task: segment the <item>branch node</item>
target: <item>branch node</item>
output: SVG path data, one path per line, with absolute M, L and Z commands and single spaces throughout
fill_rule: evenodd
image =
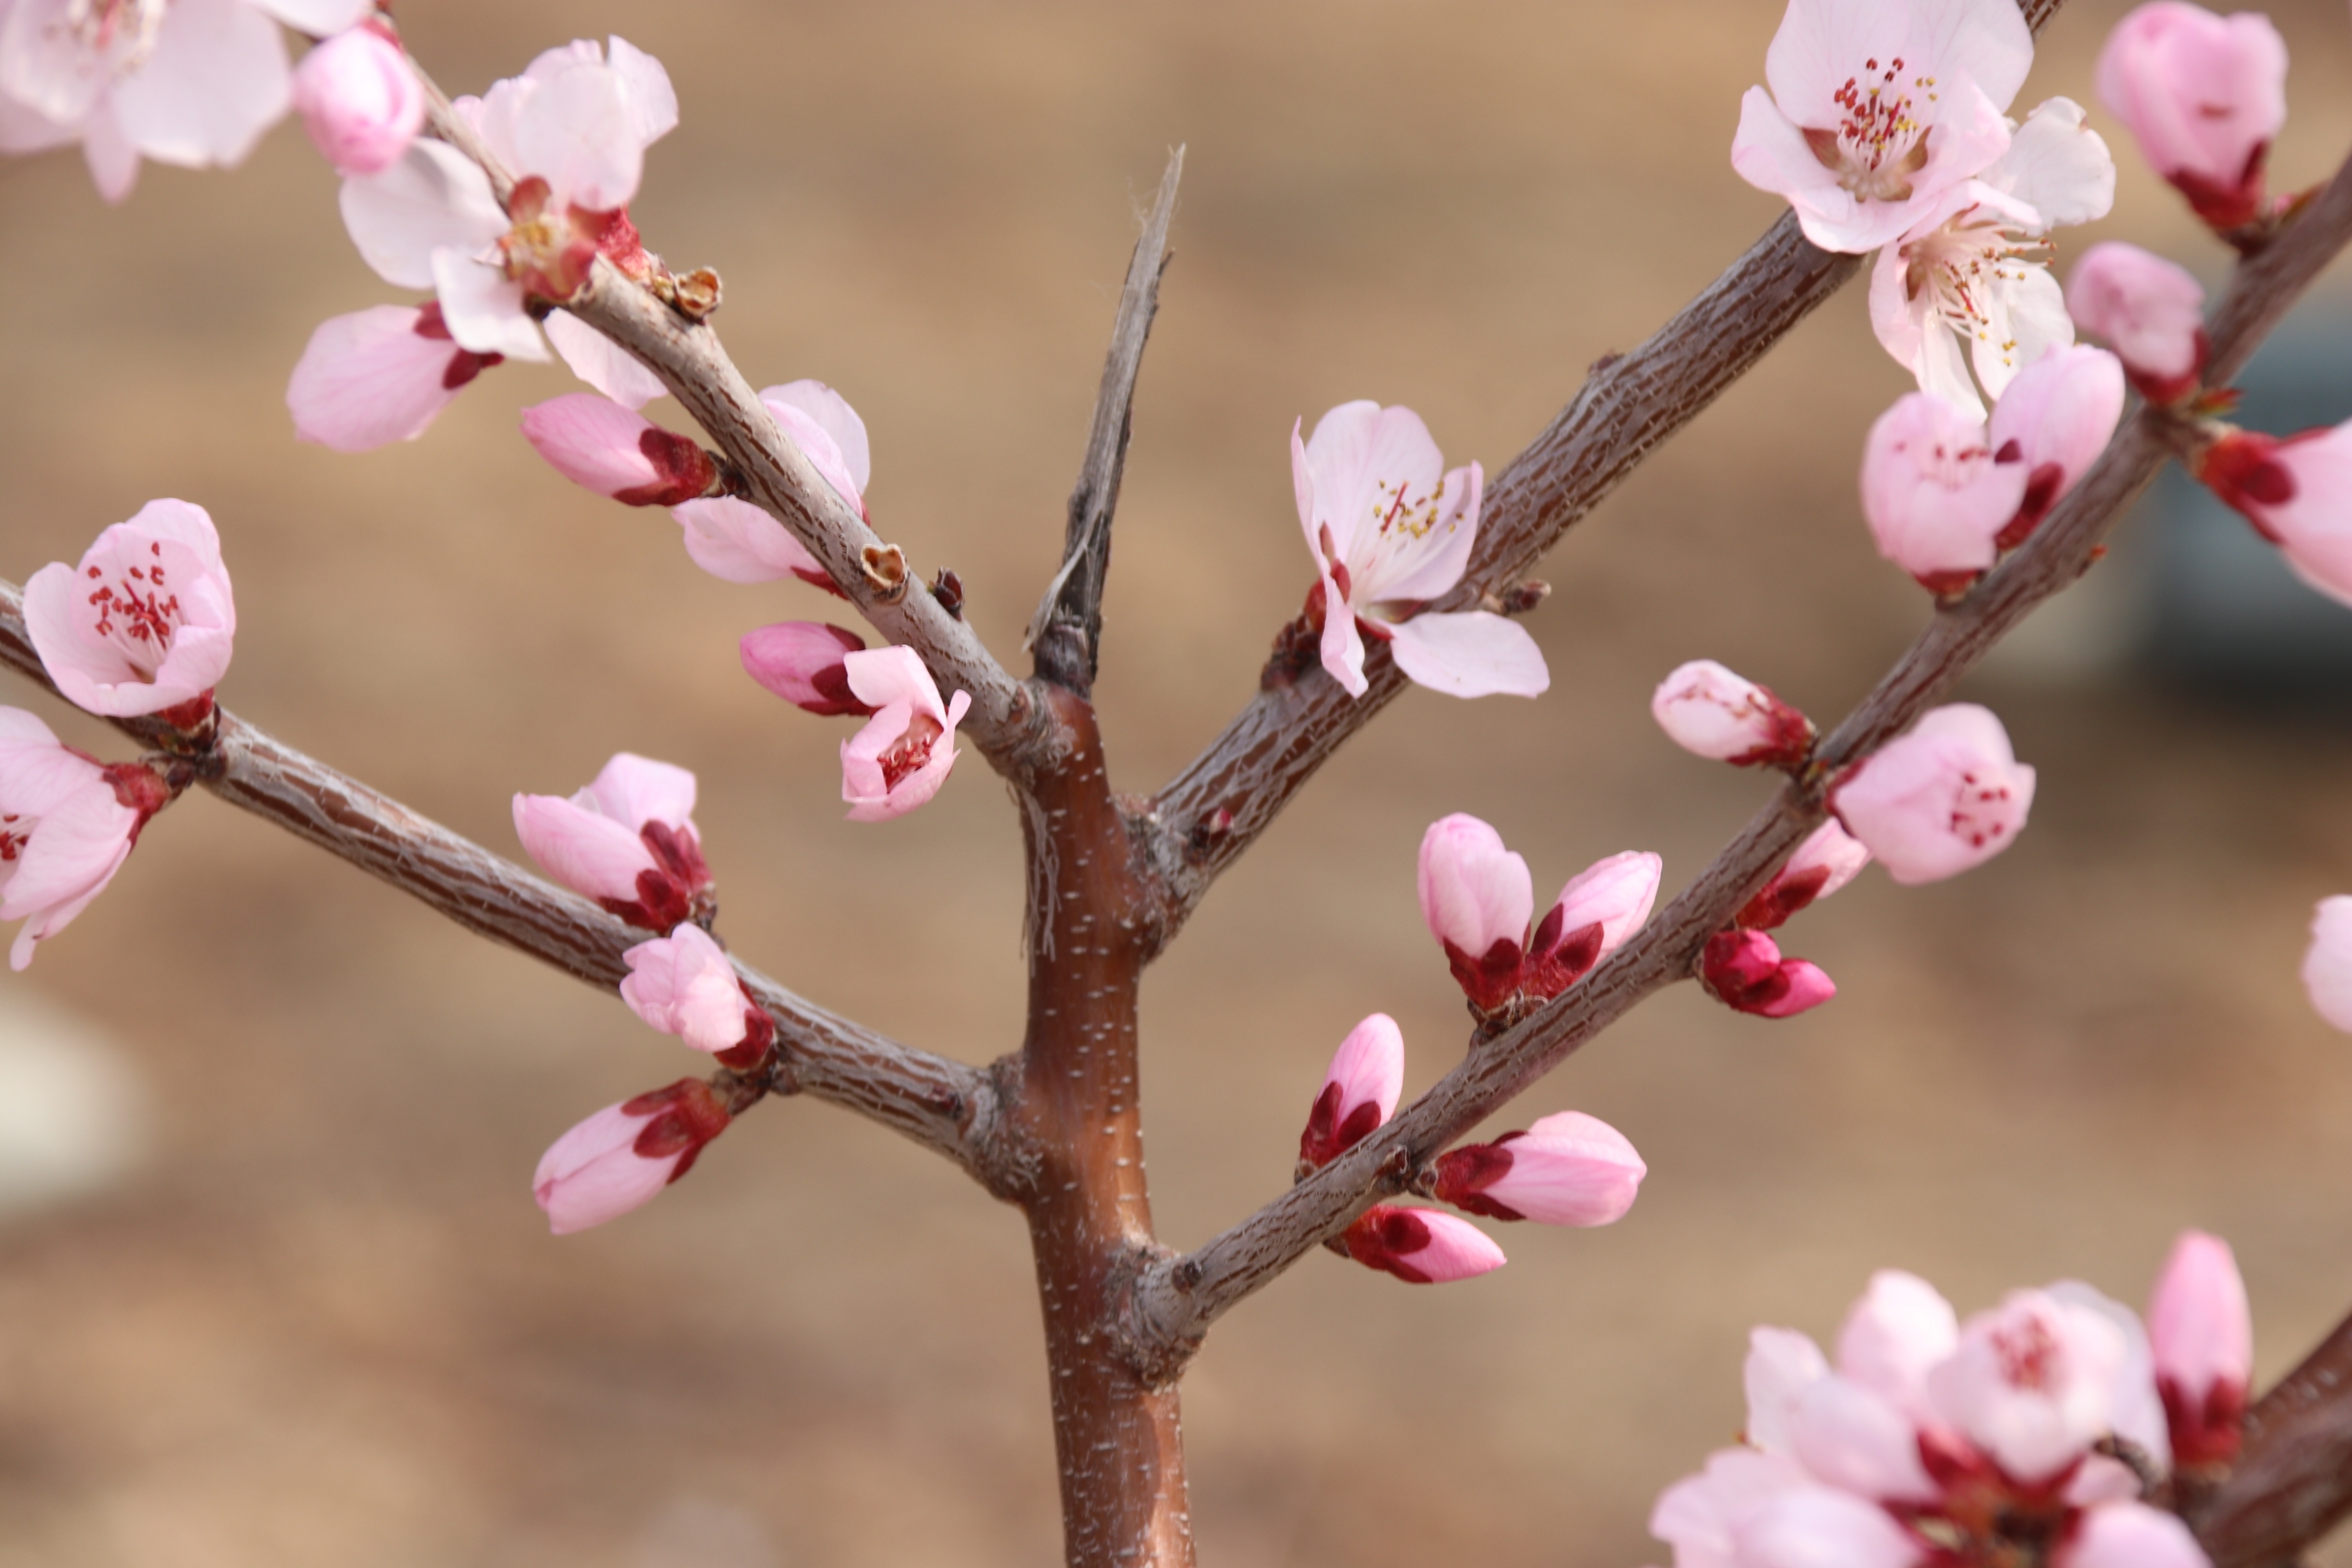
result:
M 896 544 L 867 545 L 861 551 L 861 563 L 866 581 L 876 593 L 878 604 L 894 606 L 906 598 L 910 582 L 908 564 L 903 550 Z
M 952 569 L 941 568 L 929 590 L 943 609 L 950 617 L 961 620 L 963 602 L 963 589 L 960 577 Z

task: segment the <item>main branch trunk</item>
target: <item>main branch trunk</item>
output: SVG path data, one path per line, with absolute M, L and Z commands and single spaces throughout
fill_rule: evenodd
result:
M 1048 687 L 1056 717 L 1074 742 L 1071 754 L 1033 785 L 1026 841 L 1031 862 L 1030 1006 L 1020 1110 L 1038 1155 L 1038 1175 L 1026 1201 L 1044 1312 L 1068 1563 L 1074 1568 L 1189 1568 L 1192 1562 L 1177 1391 L 1146 1385 L 1113 1331 L 1112 1296 L 1153 1247 L 1138 1100 L 1137 1001 L 1140 971 L 1139 897 L 1125 831 L 1113 804 L 1091 708 L 1069 692 Z

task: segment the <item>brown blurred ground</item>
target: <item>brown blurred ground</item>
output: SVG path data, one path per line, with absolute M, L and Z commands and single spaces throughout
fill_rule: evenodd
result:
M 13 986 L 116 1032 L 153 1088 L 152 1157 L 111 1192 L 0 1227 L 0 1565 L 9 1568 L 1041 1563 L 1058 1551 L 1042 1372 L 1022 1226 L 936 1160 L 814 1103 L 766 1106 L 646 1214 L 553 1243 L 525 1190 L 538 1151 L 576 1117 L 691 1066 L 607 998 L 495 949 L 215 801 L 193 799 L 153 827 L 116 887 Z M 1774 217 L 1724 155 L 1779 10 L 1768 2 L 1399 4 L 414 5 L 401 11 L 414 47 L 452 89 L 477 89 L 551 42 L 616 29 L 667 59 L 685 107 L 635 210 L 651 246 L 726 274 L 725 336 L 755 382 L 819 375 L 852 397 L 874 430 L 876 520 L 924 569 L 956 567 L 981 631 L 1008 657 L 1053 557 L 1136 206 L 1179 141 L 1190 171 L 1121 511 L 1102 699 L 1119 782 L 1155 787 L 1248 695 L 1268 636 L 1307 586 L 1285 468 L 1289 422 L 1355 395 L 1417 406 L 1452 458 L 1500 465 L 1572 391 L 1590 360 L 1639 340 Z M 2136 1301 L 2179 1226 L 2225 1233 L 2249 1272 L 2265 1373 L 2288 1364 L 2352 1300 L 2352 1046 L 2311 1017 L 2293 980 L 2311 902 L 2352 886 L 2352 742 L 2342 714 L 2243 716 L 2147 687 L 1985 680 L 2042 784 L 2033 827 L 2006 858 L 1957 883 L 1901 893 L 1874 873 L 1792 933 L 1844 988 L 1833 1007 L 1779 1026 L 1730 1016 L 1687 991 L 1659 999 L 1529 1099 L 1609 1117 L 1653 1163 L 1637 1213 L 1604 1233 L 1510 1232 L 1511 1268 L 1475 1286 L 1412 1291 L 1318 1256 L 1218 1328 L 1188 1387 L 1197 1530 L 1210 1564 L 1639 1564 L 1651 1498 L 1737 1430 L 1745 1328 L 1780 1321 L 1827 1336 L 1874 1267 L 1919 1269 L 1966 1308 L 2067 1274 Z M 975 1062 L 1018 1040 L 1017 837 L 977 758 L 929 811 L 878 829 L 839 821 L 832 726 L 781 708 L 740 676 L 732 640 L 761 621 L 827 613 L 811 592 L 730 588 L 691 571 L 663 517 L 599 504 L 552 476 L 513 435 L 514 409 L 568 385 L 555 371 L 495 371 L 414 447 L 342 458 L 290 441 L 282 383 L 317 320 L 392 297 L 349 249 L 318 160 L 285 128 L 237 174 L 149 170 L 127 207 L 104 208 L 70 156 L 0 167 L 5 561 L 16 580 L 162 493 L 201 500 L 221 522 L 243 612 L 232 707 L 456 827 L 509 850 L 509 795 L 572 790 L 623 747 L 692 765 L 734 947 L 823 1003 Z M 1453 1060 L 1465 1024 L 1411 892 L 1421 827 L 1454 809 L 1492 819 L 1549 889 L 1601 853 L 1654 847 L 1678 884 L 1747 816 L 1763 786 L 1675 754 L 1646 721 L 1649 687 L 1682 658 L 1717 656 L 1824 716 L 1841 712 L 1922 620 L 1921 595 L 1871 556 L 1852 497 L 1860 434 L 1904 381 L 1871 343 L 1858 289 L 1840 298 L 1574 536 L 1538 616 L 1556 686 L 1538 704 L 1411 697 L 1319 779 L 1147 985 L 1148 1103 L 1163 1235 L 1193 1244 L 1275 1193 L 1320 1064 L 1363 1012 L 1400 1017 L 1419 1086 Z M 2281 183 L 2315 179 L 2352 136 L 2352 37 L 2336 0 L 2280 14 L 2296 54 Z M 2053 27 L 2025 98 L 2089 94 L 2089 59 L 2120 3 L 2077 0 Z M 2121 145 L 2123 216 L 2098 229 L 2220 264 Z M 114 740 L 19 685 L 5 694 L 94 748 Z

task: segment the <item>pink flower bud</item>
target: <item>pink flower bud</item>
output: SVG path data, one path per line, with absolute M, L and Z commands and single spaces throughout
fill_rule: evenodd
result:
M 1772 880 L 1745 905 L 1735 920 L 1738 925 L 1758 931 L 1775 929 L 1796 913 L 1844 887 L 1871 861 L 1871 853 L 1833 820 L 1825 823 L 1805 840 Z
M 837 626 L 808 622 L 787 622 L 760 628 L 740 638 L 740 655 L 744 669 L 762 687 L 807 711 L 823 716 L 872 715 L 877 710 L 859 700 L 850 689 L 845 657 L 866 647 L 861 637 Z
M 202 508 L 178 500 L 148 502 L 132 519 L 105 529 L 74 568 L 53 563 L 33 574 L 23 593 L 28 637 L 62 696 L 87 710 L 106 717 L 154 714 L 181 728 L 198 721 L 211 710 L 212 689 L 230 665 L 236 618 L 231 588 L 212 521 Z
M 311 48 L 292 74 L 293 101 L 316 148 L 341 174 L 363 175 L 380 173 L 399 160 L 424 124 L 426 108 L 424 91 L 399 45 L 373 25 L 364 24 L 340 33 Z
M 667 937 L 635 945 L 623 955 L 631 972 L 620 984 L 620 994 L 633 1011 L 652 1028 L 678 1037 L 692 1048 L 710 1053 L 732 1068 L 748 1069 L 765 1055 L 774 1037 L 773 1020 L 749 997 L 724 951 L 700 926 L 685 921 Z
M 558 471 L 584 488 L 631 506 L 674 506 L 705 495 L 718 484 L 715 465 L 698 443 L 667 431 L 613 400 L 591 394 L 568 394 L 524 410 L 521 429 L 531 444 Z
M 2107 445 L 2120 418 L 2126 396 L 2124 370 L 2115 354 L 2082 344 L 2052 348 L 2019 373 L 2002 394 L 1990 416 L 1989 436 L 1997 465 L 2020 467 L 2026 475 L 2026 489 L 2014 515 L 1997 534 L 1994 544 L 2002 550 L 2017 547 L 2079 479 Z
M 913 649 L 893 647 L 843 655 L 850 691 L 875 712 L 870 722 L 841 748 L 844 780 L 843 798 L 851 804 L 848 819 L 864 823 L 902 816 L 929 801 L 942 785 L 959 753 L 952 744 L 954 730 L 971 703 L 970 693 L 959 690 L 944 707 L 929 671 Z
M 2227 1463 L 2235 1458 L 2240 1446 L 2252 1368 L 2251 1318 L 2244 1285 L 2228 1244 L 2208 1234 L 2190 1230 L 2178 1237 L 2154 1290 L 2147 1322 L 2158 1389 L 2165 1409 L 2176 1463 L 2183 1466 Z
M 2120 360 L 2131 384 L 2153 404 L 2179 403 L 2200 385 L 2208 351 L 2203 315 L 2205 291 L 2193 276 L 2172 262 L 2126 242 L 2105 241 L 2089 247 L 2074 268 L 2065 289 L 2066 308 L 2078 325 L 2107 340 Z
M 2315 1010 L 2336 1028 L 2352 1034 L 2352 896 L 2337 895 L 2321 900 L 2315 907 L 2312 941 L 2302 965 L 2302 978 Z
M 2067 1568 L 2210 1568 L 2210 1560 L 2185 1522 L 2177 1514 L 2136 1501 L 2125 1500 L 2083 1510 L 2080 1527 L 2072 1536 L 2063 1558 Z
M 634 925 L 661 933 L 713 909 L 712 882 L 691 816 L 696 793 L 695 777 L 686 770 L 624 752 L 612 758 L 593 784 L 568 799 L 518 794 L 512 803 L 518 835 L 529 853 L 553 879 Z
M 1626 851 L 1602 859 L 1570 879 L 1531 938 L 1521 986 L 1528 994 L 1548 999 L 1561 994 L 1643 926 L 1654 907 L 1662 872 L 1662 858 L 1654 853 Z
M 1421 845 L 1418 866 L 1419 898 L 1425 923 L 1443 946 L 1455 977 L 1474 1005 L 1491 1011 L 1518 989 L 1523 952 L 1532 911 L 1532 879 L 1523 857 L 1507 850 L 1495 828 L 1472 816 L 1455 813 L 1430 826 Z
M 329 319 L 315 330 L 289 380 L 286 398 L 299 439 L 342 452 L 359 452 L 417 437 L 483 369 L 504 363 L 500 353 L 477 353 L 454 343 L 437 300 L 421 307 L 384 306 Z
M 1739 765 L 1801 765 L 1811 748 L 1815 731 L 1809 719 L 1765 689 L 1712 660 L 1696 660 L 1676 668 L 1654 691 L 1652 714 L 1671 741 L 1699 756 Z
M 172 798 L 167 785 L 142 763 L 103 765 L 60 743 L 37 716 L 0 706 L 0 921 L 24 920 L 10 952 L 11 968 L 26 969 L 39 942 L 61 931 L 102 891 L 125 861 L 145 821 Z
M 2215 229 L 2229 230 L 2262 216 L 2265 156 L 2285 117 L 2286 47 L 2273 26 L 2259 13 L 2239 13 L 2224 18 L 2196 5 L 2159 0 L 2131 11 L 2112 31 L 2096 65 L 2096 85 L 2101 100 L 2131 130 L 2150 166 L 2181 191 L 2200 217 Z
M 2282 438 L 2233 429 L 2204 450 L 2192 465 L 2193 474 L 2279 547 L 2292 568 L 2318 592 L 2352 605 L 2352 422 L 2328 429 L 2314 430 Z
M 1772 1018 L 1787 1017 L 1822 1005 L 1833 997 L 1837 990 L 1828 975 L 1809 961 L 1784 959 L 1775 941 L 1761 931 L 1734 930 L 1716 933 L 1703 950 L 1700 978 L 1708 991 L 1735 1010 Z
M 1456 1217 L 1432 1210 L 1377 1205 L 1357 1219 L 1339 1237 L 1349 1258 L 1412 1283 L 1444 1282 L 1473 1277 L 1499 1268 L 1507 1260 L 1499 1247 L 1475 1226 Z
M 1402 1092 L 1403 1047 L 1400 1028 L 1389 1016 L 1376 1013 L 1366 1017 L 1349 1034 L 1334 1055 L 1300 1139 L 1299 1163 L 1302 1170 L 1319 1168 L 1383 1124 L 1392 1113 Z
M 1874 423 L 1868 436 L 1861 475 L 1862 505 L 1880 552 L 1937 593 L 1962 588 L 1997 559 L 1997 537 L 2017 513 L 2027 487 L 2028 470 L 2018 463 L 1997 463 L 1983 426 L 1929 393 L 1906 395 Z
M 552 1234 L 565 1235 L 599 1225 L 641 1206 L 692 1167 L 703 1147 L 727 1129 L 730 1115 L 709 1087 L 698 1079 L 688 1079 L 604 1110 L 567 1131 L 542 1156 L 533 1178 L 534 1197 L 548 1217 Z
M 1447 1152 L 1435 1163 L 1434 1197 L 1472 1213 L 1506 1221 L 1527 1219 L 1559 1226 L 1595 1226 L 1614 1223 L 1631 1209 L 1647 1168 L 1628 1139 L 1603 1121 L 1571 1110 L 1542 1118 L 1526 1131 L 1507 1133 L 1491 1144 L 1473 1144 Z
M 1906 735 L 1891 742 L 1844 774 L 1831 792 L 1830 806 L 1850 832 L 1881 861 L 1896 882 L 1910 886 L 1942 879 L 1982 863 L 2003 849 L 2025 824 L 2034 792 L 2034 769 L 2016 763 L 2006 733 L 1995 715 L 1978 705 L 1958 704 L 1933 710 Z
M 847 597 L 814 556 L 778 521 L 751 502 L 722 496 L 691 500 L 672 509 L 672 516 L 681 525 L 685 548 L 698 568 L 721 580 L 741 584 L 758 584 L 794 577 L 842 598 Z

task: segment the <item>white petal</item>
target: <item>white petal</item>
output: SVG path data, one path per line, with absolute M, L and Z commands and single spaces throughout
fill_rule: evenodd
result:
M 514 123 L 516 174 L 538 175 L 548 182 L 556 200 L 598 212 L 624 207 L 636 192 L 642 170 L 642 146 L 632 133 L 620 79 L 605 67 L 583 65 L 562 71 L 525 100 Z
M 2040 104 L 2014 135 L 2009 152 L 1980 177 L 1985 183 L 2021 199 L 2036 210 L 2044 227 L 2087 223 L 2106 216 L 2113 205 L 2116 170 L 2105 142 L 2084 125 L 2082 106 L 2061 96 Z
M 258 140 L 291 106 L 291 76 L 281 35 L 271 20 L 235 0 L 175 0 L 166 10 L 151 58 L 138 69 L 116 81 L 111 97 L 120 125 L 132 144 L 150 158 L 191 167 L 240 163 Z
M 246 0 L 249 4 L 298 31 L 319 38 L 345 30 L 366 19 L 375 10 L 375 0 Z
M 609 39 L 610 66 L 622 81 L 627 100 L 631 132 L 642 149 L 667 134 L 678 122 L 677 101 L 670 79 L 659 60 L 615 35 Z
M 1498 694 L 1535 697 L 1549 688 L 1549 671 L 1537 643 L 1519 624 L 1487 611 L 1422 615 L 1394 626 L 1391 650 L 1400 669 L 1417 684 L 1463 699 Z
M 515 359 L 544 363 L 551 357 L 537 327 L 524 309 L 522 284 L 507 278 L 501 270 L 458 252 L 446 249 L 434 252 L 432 271 L 446 323 L 457 344 L 479 353 L 498 353 Z
M 446 143 L 420 137 L 399 162 L 377 174 L 345 178 L 340 203 L 346 227 L 363 258 L 387 283 L 419 289 L 435 288 L 432 256 L 443 248 L 470 257 L 507 232 L 508 221 L 480 168 Z

